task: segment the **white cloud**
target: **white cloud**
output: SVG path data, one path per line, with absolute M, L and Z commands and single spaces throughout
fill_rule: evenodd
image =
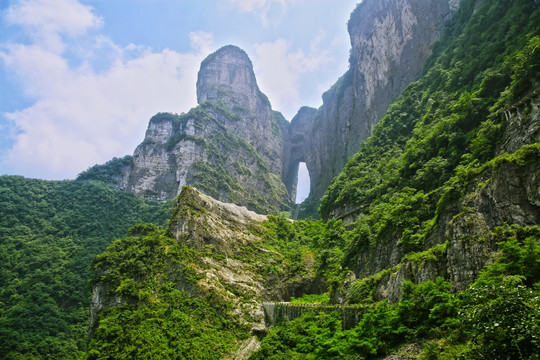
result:
M 242 11 L 247 12 L 252 12 L 256 13 L 262 10 L 268 9 L 272 4 L 277 3 L 281 5 L 282 7 L 286 7 L 288 3 L 292 3 L 297 0 L 230 0 L 228 1 Z
M 7 23 L 23 27 L 34 40 L 34 42 L 40 43 L 45 47 L 56 52 L 62 52 L 64 49 L 64 44 L 61 38 L 62 35 L 73 37 L 79 36 L 85 34 L 89 29 L 98 27 L 102 25 L 102 19 L 94 14 L 91 8 L 80 3 L 76 0 L 20 0 L 11 6 L 8 10 L 6 16 Z
M 142 141 L 149 117 L 160 111 L 180 112 L 185 111 L 196 104 L 195 84 L 200 62 L 208 53 L 212 43 L 212 35 L 207 33 L 190 33 L 192 49 L 189 53 L 180 53 L 166 49 L 156 53 L 148 48 L 130 45 L 123 48 L 101 35 L 78 38 L 87 29 L 98 24 L 90 9 L 73 1 L 57 0 L 50 2 L 40 0 L 21 2 L 10 10 L 10 16 L 22 15 L 17 24 L 21 26 L 46 29 L 51 34 L 63 32 L 75 37 L 72 41 L 57 37 L 58 42 L 51 47 L 50 39 L 32 36 L 33 44 L 5 44 L 0 50 L 0 62 L 11 73 L 15 74 L 25 93 L 35 101 L 30 107 L 3 115 L 16 127 L 13 146 L 0 159 L 0 165 L 11 173 L 50 179 L 71 178 L 95 163 L 102 163 L 114 157 L 132 153 L 136 145 Z M 58 52 L 58 48 L 76 49 L 78 40 L 94 43 L 94 47 L 85 50 L 83 64 L 73 66 L 64 54 Z M 50 13 L 38 14 L 38 10 L 56 2 L 67 7 L 62 13 L 59 24 L 52 25 L 56 18 Z M 92 68 L 92 59 L 109 58 L 107 68 L 97 71 Z M 74 18 L 73 22 L 66 20 L 70 15 Z M 37 8 L 31 8 L 31 3 L 35 4 Z
M 213 34 L 211 33 L 199 31 L 200 32 L 193 32 L 189 34 L 191 44 L 191 48 L 195 51 L 201 54 L 209 54 L 212 52 L 213 40 Z
M 255 53 L 254 66 L 258 82 L 262 91 L 271 99 L 273 108 L 284 113 L 287 118 L 291 119 L 298 109 L 300 96 L 300 78 L 303 74 L 315 72 L 324 65 L 335 60 L 328 50 L 324 50 L 319 47 L 319 43 L 325 34 L 321 33 L 312 41 L 308 54 L 300 49 L 296 51 L 291 51 L 291 44 L 287 41 L 283 39 L 279 39 L 273 42 L 258 44 L 254 46 Z
M 260 18 L 262 22 L 265 27 L 269 25 L 268 15 L 273 5 L 279 5 L 281 9 L 282 13 L 286 10 L 287 6 L 296 2 L 298 0 L 228 0 L 232 5 L 238 9 L 243 12 L 247 12 L 252 13 L 256 15 Z
M 97 16 L 93 13 L 91 8 L 80 3 L 76 0 L 21 0 L 7 10 L 7 20 L 13 25 L 29 26 L 33 28 L 48 32 L 66 33 L 71 36 L 82 35 L 90 28 L 102 25 L 102 19 Z

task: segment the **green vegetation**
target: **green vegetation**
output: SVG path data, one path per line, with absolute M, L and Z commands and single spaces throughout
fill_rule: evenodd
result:
M 300 210 L 298 215 L 298 219 L 307 219 L 318 220 L 320 219 L 319 208 L 320 204 L 320 200 L 316 199 L 312 197 L 308 197 L 302 202 Z
M 133 157 L 128 155 L 122 158 L 116 158 L 116 157 L 102 165 L 95 165 L 91 167 L 87 170 L 78 175 L 77 180 L 86 181 L 94 180 L 96 181 L 100 181 L 106 184 L 118 185 L 119 177 L 123 174 L 123 170 L 128 167 L 132 166 L 133 162 Z
M 305 294 L 299 298 L 291 297 L 290 302 L 290 303 L 297 304 L 326 304 L 330 303 L 330 297 L 328 292 L 321 294 Z
M 220 238 L 204 244 L 211 225 L 202 201 L 186 196 L 184 207 L 176 207 L 170 226 L 182 215 L 198 226 L 200 249 L 175 240 L 163 227 L 172 212 L 172 203 L 156 204 L 109 188 L 102 183 L 113 184 L 134 159 L 127 157 L 88 169 L 78 179 L 99 181 L 42 181 L 9 176 L 0 177 L 0 357 L 4 359 L 179 359 L 222 359 L 250 337 L 250 311 L 238 313 L 233 301 L 247 308 L 261 300 L 247 279 L 239 288 L 234 282 L 202 286 L 212 264 L 229 263 L 255 275 L 259 284 L 275 284 L 291 291 L 309 283 L 313 291 L 299 289 L 290 300 L 294 303 L 336 304 L 336 298 L 365 311 L 354 327 L 343 328 L 343 313 L 314 311 L 287 322 L 278 322 L 261 340 L 261 346 L 250 359 L 375 359 L 393 353 L 398 345 L 416 343 L 423 349 L 419 359 L 538 359 L 540 332 L 540 226 L 504 225 L 482 229 L 487 237 L 466 236 L 467 245 L 489 242 L 499 253 L 469 288 L 459 292 L 444 278 L 417 283 L 403 281 L 400 301 L 381 300 L 380 285 L 407 267 L 418 269 L 444 261 L 452 242 L 427 246 L 445 215 L 460 220 L 472 209 L 459 206 L 465 196 L 474 195 L 493 181 L 495 174 L 507 168 L 520 169 L 513 175 L 520 180 L 529 166 L 539 164 L 540 144 L 528 144 L 511 154 L 497 154 L 500 139 L 508 124 L 502 113 L 537 85 L 540 62 L 540 11 L 537 0 L 465 0 L 438 42 L 420 80 L 410 85 L 390 108 L 369 139 L 332 184 L 319 206 L 324 219 L 335 209 L 356 211 L 357 221 L 346 226 L 336 219 L 291 221 L 284 216 L 269 216 L 266 222 L 245 227 L 251 240 L 228 239 L 235 253 L 220 248 Z M 209 101 L 183 115 L 158 113 L 151 122 L 171 121 L 175 132 L 193 118 L 196 131 L 212 129 L 207 140 L 190 134 L 172 138 L 165 146 L 172 150 L 181 140 L 191 140 L 207 152 L 208 161 L 196 163 L 195 186 L 214 196 L 246 202 L 252 210 L 279 212 L 288 208 L 285 190 L 253 146 L 226 129 L 218 119 L 238 120 L 222 103 Z M 385 257 L 370 252 L 380 245 L 399 246 L 401 262 L 368 277 L 356 279 L 351 275 L 361 255 Z M 87 338 L 90 304 L 88 280 L 106 306 L 92 327 L 92 338 Z M 352 77 L 349 71 L 327 94 L 338 94 Z M 254 175 L 262 190 L 251 183 L 239 183 L 236 176 Z M 302 212 L 310 217 L 318 203 L 312 199 Z M 275 113 L 275 133 L 284 119 Z M 239 155 L 231 162 L 226 155 L 233 151 Z
M 124 302 L 120 305 L 108 308 L 100 313 L 98 326 L 94 330 L 94 334 L 84 359 L 177 359 L 182 358 L 205 359 L 222 359 L 224 354 L 234 349 L 237 340 L 245 338 L 249 330 L 239 324 L 238 320 L 228 314 L 229 304 L 213 293 L 199 294 L 197 287 L 198 276 L 191 264 L 198 256 L 194 249 L 165 235 L 163 230 L 153 224 L 139 224 L 130 230 L 130 237 L 116 241 L 102 254 L 95 259 L 93 266 L 95 273 L 92 283 L 105 287 L 104 296 L 112 298 L 120 297 Z
M 391 353 L 399 343 L 423 342 L 422 359 L 536 359 L 540 336 L 540 327 L 537 320 L 540 315 L 540 245 L 537 240 L 540 236 L 537 227 L 499 229 L 499 239 L 506 239 L 498 243 L 503 255 L 494 263 L 485 269 L 479 279 L 465 291 L 455 293 L 451 291 L 450 283 L 440 278 L 434 282 L 428 281 L 416 285 L 406 280 L 403 284 L 403 295 L 400 302 L 390 305 L 386 300 L 369 305 L 362 318 L 354 328 L 343 330 L 339 314 L 309 313 L 289 322 L 280 323 L 272 328 L 262 342 L 261 348 L 249 359 L 375 359 Z M 535 235 L 520 239 L 525 235 Z
M 344 231 L 340 221 L 332 220 L 328 222 L 305 220 L 293 222 L 282 217 L 269 216 L 269 221 L 265 224 L 267 232 L 263 236 L 263 245 L 268 249 L 277 251 L 283 258 L 282 262 L 285 266 L 277 269 L 286 270 L 289 277 L 315 277 L 330 284 L 338 284 L 341 280 L 343 275 L 340 266 L 340 262 L 343 256 L 344 239 L 342 235 Z
M 332 209 L 357 208 L 363 213 L 353 226 L 346 253 L 347 261 L 351 261 L 377 243 L 399 239 L 405 253 L 422 250 L 425 237 L 435 223 L 436 215 L 453 199 L 459 199 L 458 193 L 466 188 L 461 183 L 464 177 L 473 175 L 495 156 L 495 151 L 506 124 L 501 112 L 532 88 L 540 57 L 540 9 L 531 1 L 481 1 L 465 0 L 438 42 L 433 55 L 426 66 L 422 78 L 408 87 L 388 111 L 359 152 L 351 158 L 340 175 L 336 177 L 321 202 L 320 211 L 323 218 L 328 218 Z M 537 161 L 534 155 L 529 161 Z
M 279 178 L 271 173 L 265 161 L 254 147 L 247 141 L 228 130 L 224 123 L 239 121 L 239 117 L 230 111 L 224 103 L 209 100 L 192 109 L 188 113 L 175 117 L 173 124 L 173 133 L 179 134 L 170 138 L 166 145 L 168 150 L 172 150 L 180 141 L 187 140 L 193 141 L 206 152 L 206 160 L 194 163 L 195 173 L 190 181 L 190 185 L 217 199 L 227 199 L 233 202 L 244 204 L 251 210 L 261 213 L 268 213 L 277 214 L 280 210 L 288 208 L 287 199 L 287 191 Z M 192 118 L 195 129 L 205 132 L 205 136 L 188 135 L 178 129 L 187 123 Z M 261 196 L 259 187 L 263 183 L 265 187 L 263 196 Z M 240 177 L 247 174 L 251 176 L 244 181 L 239 181 Z M 274 114 L 274 122 L 280 121 L 278 116 Z M 228 154 L 236 154 L 233 160 Z M 252 169 L 248 168 L 245 164 L 251 164 Z
M 0 358 L 5 359 L 74 359 L 85 349 L 90 305 L 90 292 L 86 284 L 90 276 L 89 267 L 94 257 L 106 249 L 114 238 L 124 236 L 127 230 L 133 223 L 144 221 L 164 224 L 169 215 L 168 205 L 158 205 L 125 193 L 115 191 L 98 182 L 64 181 L 43 181 L 3 175 L 0 179 Z

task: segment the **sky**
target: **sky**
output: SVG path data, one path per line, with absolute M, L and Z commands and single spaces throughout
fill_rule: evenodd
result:
M 253 63 L 259 89 L 268 96 L 274 110 L 281 111 L 289 121 L 302 106 L 320 107 L 322 93 L 330 88 L 347 69 L 350 45 L 346 23 L 358 0 L 0 0 L 0 175 L 7 174 L 51 180 L 72 179 L 92 165 L 130 154 L 143 139 L 150 118 L 158 112 L 184 113 L 196 106 L 196 80 L 201 60 L 222 46 L 233 44 L 245 50 Z

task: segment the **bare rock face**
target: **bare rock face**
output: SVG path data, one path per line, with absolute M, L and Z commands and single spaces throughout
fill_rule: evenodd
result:
M 517 150 L 523 145 L 538 142 L 540 142 L 540 82 L 537 82 L 535 90 L 526 95 L 524 99 L 513 105 L 503 113 L 508 118 L 508 124 L 502 140 L 498 150 L 499 155 L 505 152 L 513 152 Z
M 317 111 L 316 109 L 308 107 L 302 107 L 295 116 L 287 127 L 282 130 L 284 142 L 283 149 L 283 167 L 282 178 L 288 190 L 291 202 L 295 201 L 297 189 L 299 162 L 306 162 L 309 157 L 309 150 L 307 146 L 309 137 Z M 311 162 L 308 166 L 308 171 L 310 171 Z
M 425 62 L 431 54 L 431 46 L 439 39 L 441 26 L 452 16 L 460 1 L 442 0 L 415 1 L 411 0 L 365 0 L 357 6 L 351 15 L 348 26 L 352 46 L 349 71 L 328 91 L 323 96 L 323 104 L 314 122 L 312 132 L 308 138 L 308 157 L 305 162 L 310 170 L 313 197 L 321 198 L 333 178 L 341 172 L 348 158 L 358 151 L 362 143 L 371 133 L 377 122 L 381 119 L 390 103 L 402 92 L 409 83 L 418 79 Z
M 238 47 L 232 46 L 226 46 L 207 57 L 201 64 L 197 82 L 197 100 L 199 104 L 209 100 L 217 101 L 221 100 L 225 101 L 230 108 L 236 106 L 255 111 L 263 104 L 269 106 L 268 100 L 263 97 L 259 98 L 259 90 L 256 81 L 251 62 L 246 53 Z
M 281 155 L 282 137 L 277 116 L 272 110 L 269 100 L 259 89 L 255 77 L 252 64 L 246 53 L 238 47 L 230 45 L 222 48 L 209 56 L 202 62 L 197 81 L 197 95 L 198 103 L 202 104 L 207 101 L 222 102 L 231 112 L 239 117 L 241 121 L 235 121 L 224 123 L 227 128 L 236 135 L 246 140 L 255 147 L 267 164 L 272 173 L 280 175 L 282 166 Z

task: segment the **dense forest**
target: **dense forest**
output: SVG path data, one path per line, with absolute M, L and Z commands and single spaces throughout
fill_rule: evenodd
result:
M 77 358 L 86 343 L 90 312 L 90 291 L 88 284 L 91 263 L 95 256 L 103 252 L 113 239 L 125 236 L 128 229 L 135 223 L 143 221 L 165 224 L 170 214 L 170 206 L 166 204 L 154 204 L 129 194 L 115 191 L 97 182 L 61 181 L 44 181 L 11 176 L 1 176 L 0 184 L 0 357 L 4 359 L 58 359 Z
M 0 359 L 223 359 L 250 338 L 249 316 L 237 314 L 224 295 L 201 286 L 201 271 L 209 263 L 242 262 L 257 270 L 260 278 L 282 278 L 285 287 L 307 278 L 321 291 L 299 291 L 300 295 L 286 299 L 298 303 L 344 303 L 362 308 L 362 317 L 352 328 L 344 328 L 338 312 L 308 312 L 291 321 L 281 321 L 255 335 L 261 343 L 249 359 L 375 359 L 406 352 L 419 359 L 538 359 L 540 324 L 540 225 L 501 224 L 484 230 L 485 237 L 465 238 L 468 245 L 493 242 L 496 255 L 466 289 L 457 289 L 447 276 L 421 282 L 403 281 L 399 301 L 382 300 L 376 291 L 381 280 L 409 262 L 419 266 L 439 261 L 449 247 L 449 241 L 430 246 L 427 240 L 436 232 L 439 220 L 471 191 L 488 185 L 496 173 L 510 167 L 519 178 L 540 161 L 540 144 L 527 143 L 508 153 L 501 143 L 509 126 L 504 111 L 540 86 L 540 7 L 532 0 L 463 0 L 458 11 L 445 27 L 421 78 L 407 87 L 374 130 L 373 134 L 334 180 L 320 204 L 321 220 L 291 221 L 284 216 L 272 216 L 249 231 L 257 240 L 252 244 L 241 243 L 236 254 L 222 253 L 212 246 L 199 249 L 175 239 L 170 226 L 185 210 L 171 202 L 160 204 L 114 190 L 97 181 L 44 181 L 12 176 L 0 176 Z M 403 251 L 398 265 L 357 278 L 359 257 L 372 257 L 378 246 L 395 241 Z M 106 283 L 109 295 L 124 300 L 101 312 L 89 335 L 91 288 Z M 251 292 L 225 285 L 227 292 L 241 303 L 260 302 Z M 355 221 L 345 225 L 332 214 L 355 209 Z M 206 209 L 188 210 L 192 218 L 205 219 Z M 465 218 L 466 207 L 453 218 Z

